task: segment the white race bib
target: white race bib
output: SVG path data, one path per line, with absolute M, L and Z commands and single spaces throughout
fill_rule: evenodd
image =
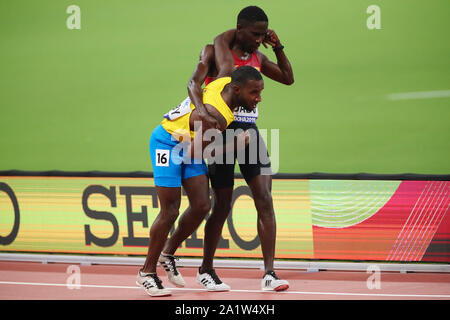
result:
M 169 165 L 170 150 L 156 149 L 155 152 L 155 165 L 158 166 L 168 167 Z
M 164 119 L 165 118 L 169 120 L 173 120 L 178 118 L 184 115 L 189 113 L 191 110 L 190 106 L 191 102 L 191 100 L 188 96 L 186 99 L 181 102 L 178 106 L 172 109 L 164 115 Z
M 257 106 L 254 110 L 250 111 L 241 106 L 237 109 L 237 110 L 233 112 L 235 119 L 235 121 L 239 122 L 254 123 L 255 123 L 257 118 L 258 118 L 258 110 Z

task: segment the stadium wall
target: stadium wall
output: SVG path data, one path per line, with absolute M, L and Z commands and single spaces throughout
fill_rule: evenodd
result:
M 274 206 L 277 217 L 277 236 L 276 259 L 312 259 L 370 261 L 403 261 L 450 262 L 450 176 L 416 175 L 327 174 L 313 173 L 309 174 L 278 174 L 273 177 L 273 192 Z M 146 254 L 150 227 L 159 210 L 157 197 L 152 174 L 143 172 L 123 173 L 50 171 L 46 172 L 2 171 L 0 175 L 0 252 L 73 253 L 80 254 L 141 256 Z M 226 222 L 216 255 L 222 257 L 262 258 L 260 243 L 256 229 L 257 216 L 250 190 L 240 175 L 236 175 L 232 212 Z M 177 252 L 179 256 L 194 257 L 202 256 L 204 223 L 184 242 Z M 187 198 L 183 193 L 180 214 L 188 205 Z

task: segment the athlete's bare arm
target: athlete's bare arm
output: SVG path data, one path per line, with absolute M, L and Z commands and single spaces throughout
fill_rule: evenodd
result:
M 281 43 L 275 31 L 269 29 L 263 42 L 263 44 L 267 49 L 267 45 L 271 46 L 274 50 L 277 59 L 277 63 L 270 61 L 261 51 L 257 51 L 258 58 L 260 59 L 261 65 L 261 72 L 266 76 L 275 81 L 288 85 L 290 85 L 294 83 L 293 71 L 290 63 L 282 48 Z M 214 40 L 214 44 L 215 62 L 218 73 L 218 77 L 229 76 L 234 69 L 234 60 L 230 50 L 235 39 L 235 35 L 236 29 L 231 29 L 217 36 Z
M 294 83 L 294 79 L 293 72 L 291 65 L 287 57 L 284 52 L 283 47 L 275 31 L 269 29 L 263 42 L 263 43 L 266 48 L 266 44 L 270 45 L 273 49 L 277 59 L 277 64 L 269 60 L 266 55 L 259 51 L 257 53 L 261 63 L 261 72 L 266 76 L 270 78 L 275 81 L 282 83 L 286 85 L 290 85 Z
M 230 51 L 230 50 L 235 39 L 235 35 L 236 29 L 231 29 L 217 36 L 214 40 L 215 63 L 217 70 L 218 74 L 217 78 L 221 77 L 230 76 L 234 69 L 234 59 Z
M 226 119 L 223 116 L 216 108 L 208 104 L 204 105 L 204 106 L 210 116 L 214 118 L 217 121 L 218 125 L 216 128 L 217 130 L 222 131 L 226 129 L 227 125 Z M 195 121 L 201 121 L 201 118 L 199 113 L 197 109 L 194 109 L 191 114 L 189 121 L 190 121 L 190 126 L 191 130 L 195 130 Z M 201 131 L 205 131 L 205 128 L 201 128 L 204 129 Z M 203 125 L 203 120 L 202 122 L 202 127 Z
M 235 134 L 234 137 L 231 141 L 228 141 L 224 144 L 222 140 L 216 141 L 214 136 L 209 135 L 207 139 L 201 132 L 196 132 L 196 133 L 188 148 L 188 154 L 191 159 L 199 159 L 204 158 L 204 151 L 207 146 L 210 145 L 213 147 L 209 155 L 213 157 L 219 156 L 233 150 L 242 150 L 249 144 L 250 140 L 250 133 L 246 130 Z M 216 111 L 217 118 L 221 125 L 221 129 L 209 129 L 212 130 L 216 130 L 215 135 L 223 138 L 221 131 L 226 130 L 226 121 L 224 117 L 213 107 L 207 104 L 206 107 L 211 114 L 215 114 Z
M 191 142 L 189 146 L 188 153 L 191 158 L 200 158 L 203 156 L 203 152 L 206 146 L 210 144 L 211 140 L 204 139 L 203 133 L 206 131 L 202 129 L 203 130 L 198 130 L 195 134 L 194 138 Z M 216 134 L 219 135 L 221 131 L 225 130 L 227 126 L 226 120 L 220 112 L 214 107 L 206 103 L 205 108 L 210 115 L 217 121 L 218 125 Z M 200 120 L 199 114 L 195 108 L 191 113 L 190 120 L 190 126 L 191 130 L 195 130 L 195 122 Z
M 196 106 L 196 108 L 199 118 L 203 124 L 203 130 L 211 128 L 218 128 L 219 126 L 217 120 L 209 114 L 203 103 L 202 92 L 202 85 L 207 77 L 214 58 L 214 49 L 212 45 L 207 45 L 201 52 L 199 61 L 188 83 L 187 90 L 192 103 Z

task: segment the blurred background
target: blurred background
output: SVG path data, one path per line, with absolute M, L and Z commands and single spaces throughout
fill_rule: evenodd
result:
M 280 129 L 279 172 L 288 173 L 390 173 L 450 174 L 450 41 L 448 41 L 450 4 L 449 0 L 398 0 L 236 1 L 189 1 L 175 0 L 167 2 L 151 0 L 128 1 L 110 0 L 32 1 L 0 1 L 0 170 L 131 171 L 152 171 L 148 148 L 149 136 L 164 114 L 187 96 L 187 83 L 196 65 L 201 49 L 219 33 L 235 27 L 238 12 L 247 5 L 259 5 L 269 17 L 269 27 L 277 32 L 293 67 L 296 82 L 291 86 L 285 86 L 266 79 L 258 122 L 259 129 Z M 72 15 L 66 11 L 71 4 L 80 7 L 80 29 L 68 29 L 67 21 Z M 366 11 L 370 5 L 380 6 L 380 29 L 368 29 L 367 21 L 372 15 Z M 269 59 L 276 60 L 272 50 L 261 47 Z

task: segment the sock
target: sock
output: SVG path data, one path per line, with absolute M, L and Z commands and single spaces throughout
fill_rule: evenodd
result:
M 145 273 L 141 270 L 139 270 L 140 276 L 146 277 L 147 276 L 152 275 L 156 275 L 156 272 Z
M 172 254 L 168 254 L 163 252 L 160 254 L 166 257 L 173 257 L 173 255 Z

